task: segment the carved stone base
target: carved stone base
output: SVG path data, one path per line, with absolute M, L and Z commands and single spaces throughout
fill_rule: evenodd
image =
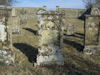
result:
M 64 63 L 64 59 L 62 55 L 60 54 L 56 54 L 54 55 L 46 56 L 42 56 L 42 55 L 37 57 L 37 64 L 36 62 L 35 66 L 38 65 L 54 65 L 52 64 L 63 65 Z
M 91 45 L 93 46 L 86 46 L 84 49 L 84 53 L 88 55 L 100 55 L 100 46 L 95 46 Z
M 64 58 L 62 52 L 61 54 L 61 49 L 60 49 L 56 46 L 51 46 L 47 48 L 42 47 L 39 51 L 40 52 L 37 57 L 37 63 L 35 63 L 35 66 L 40 65 L 55 65 L 53 64 L 59 65 L 63 65 L 64 63 Z
M 14 57 L 13 59 L 11 51 L 1 50 L 0 51 L 0 63 L 4 64 L 9 65 L 14 63 Z

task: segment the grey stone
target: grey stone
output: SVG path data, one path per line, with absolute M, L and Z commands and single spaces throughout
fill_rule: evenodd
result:
M 90 8 L 92 9 L 90 14 L 88 15 L 86 15 L 85 26 L 85 41 L 84 39 L 85 44 L 84 53 L 90 55 L 94 54 L 93 55 L 99 54 L 97 53 L 100 52 L 100 12 L 98 8 L 96 7 L 92 7 L 94 8 Z
M 11 51 L 1 50 L 0 51 L 0 62 L 5 63 L 3 64 L 9 65 L 14 63 L 14 57 L 13 59 Z
M 39 49 L 38 47 L 39 54 L 37 56 L 37 63 L 36 61 L 35 66 L 40 65 L 50 65 L 54 64 L 63 65 L 64 63 L 64 58 L 62 52 L 61 53 L 62 47 L 62 45 L 63 41 L 62 43 L 63 39 L 62 41 L 63 37 L 62 38 L 63 34 L 63 30 L 64 30 L 62 23 L 63 25 L 63 19 L 64 21 L 63 17 L 59 16 L 62 15 L 62 16 L 65 15 L 61 13 L 63 12 L 55 11 L 47 11 L 44 9 L 39 9 L 41 10 L 37 12 L 38 18 L 38 27 L 41 29 L 38 31 L 39 39 Z M 60 19 L 61 21 L 61 22 L 59 21 Z M 59 38 L 60 36 L 60 40 Z

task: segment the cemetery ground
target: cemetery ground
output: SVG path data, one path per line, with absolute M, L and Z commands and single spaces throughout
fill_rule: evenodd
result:
M 49 66 L 43 65 L 40 66 L 42 67 L 36 66 L 38 67 L 34 67 L 33 63 L 37 62 L 36 61 L 36 57 L 38 53 L 37 49 L 38 45 L 38 38 L 37 31 L 38 29 L 36 25 L 22 25 L 21 33 L 17 35 L 13 35 L 13 41 L 12 39 L 13 45 L 13 51 L 15 52 L 13 52 L 15 56 L 14 55 L 15 60 L 15 64 L 13 65 L 8 66 L 4 66 L 4 64 L 0 63 L 0 75 L 100 75 L 100 57 L 94 56 L 93 55 L 89 56 L 84 54 L 83 53 L 82 51 L 84 47 L 83 44 L 84 35 L 83 31 L 77 32 L 73 35 L 71 36 L 66 36 L 68 35 L 64 34 L 64 39 L 63 48 L 64 46 L 63 50 L 64 56 L 65 62 L 64 60 L 64 65 L 60 66 L 56 65 Z

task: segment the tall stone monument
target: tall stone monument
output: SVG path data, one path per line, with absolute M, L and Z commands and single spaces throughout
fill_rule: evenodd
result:
M 64 21 L 63 23 L 64 19 L 64 16 L 65 14 L 63 10 L 62 12 L 57 9 L 59 9 L 58 6 L 56 11 L 46 11 L 46 6 L 43 7 L 45 8 L 38 10 L 37 14 L 38 18 L 38 27 L 40 28 L 38 32 L 39 40 L 39 46 L 38 50 L 39 54 L 37 56 L 37 63 L 36 61 L 35 65 L 53 65 L 51 64 L 55 65 L 53 64 L 63 65 L 64 63 L 64 58 L 62 52 L 63 35 L 63 29 Z
M 11 8 L 8 9 L 7 6 L 5 9 L 5 6 L 1 6 L 3 7 L 0 7 L 0 10 L 3 12 L 0 12 L 1 16 L 0 14 L 0 63 L 7 64 L 8 65 L 14 63 L 14 60 L 12 50 L 11 36 L 11 33 L 8 25 L 7 24 L 8 19 L 9 15 L 9 13 L 7 13 L 9 9 L 10 11 Z
M 91 12 L 90 15 L 86 15 L 85 26 L 85 44 L 84 53 L 87 54 L 91 55 L 92 54 L 100 54 L 100 11 L 98 7 L 94 6 L 91 8 Z

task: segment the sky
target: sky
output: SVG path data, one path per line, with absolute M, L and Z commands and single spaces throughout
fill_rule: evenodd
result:
M 75 8 L 84 9 L 84 2 L 83 4 L 82 0 L 17 0 L 17 3 L 14 4 L 13 7 L 44 7 L 42 6 L 46 5 L 48 9 L 54 9 L 57 7 L 55 6 L 60 6 L 62 8 Z

